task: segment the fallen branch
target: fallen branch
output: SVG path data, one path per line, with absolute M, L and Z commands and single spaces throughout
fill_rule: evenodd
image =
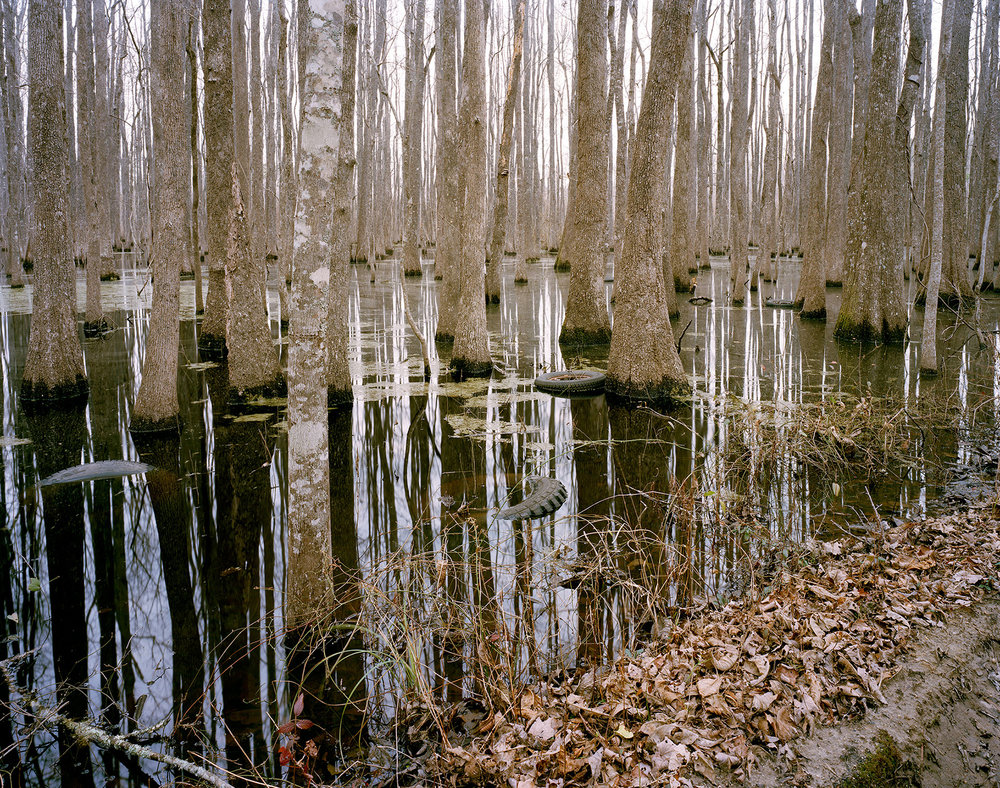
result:
M 221 777 L 194 763 L 135 743 L 124 736 L 110 733 L 92 724 L 69 718 L 34 698 L 30 693 L 25 693 L 17 684 L 11 669 L 12 662 L 25 658 L 26 654 L 0 662 L 0 671 L 12 695 L 17 694 L 26 700 L 33 714 L 42 725 L 55 725 L 62 726 L 77 738 L 102 748 L 134 757 L 156 761 L 193 776 L 216 788 L 234 788 L 231 784 Z

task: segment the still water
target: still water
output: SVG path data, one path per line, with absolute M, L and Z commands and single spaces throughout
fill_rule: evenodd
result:
M 446 379 L 447 352 L 425 384 L 419 345 L 405 324 L 404 299 L 425 336 L 434 334 L 437 286 L 428 260 L 423 279 L 402 281 L 395 261 L 353 269 L 350 317 L 355 404 L 329 421 L 336 618 L 350 625 L 333 667 L 344 702 L 336 737 L 363 771 L 367 755 L 356 743 L 385 730 L 402 698 L 459 701 L 557 669 L 607 662 L 681 615 L 768 582 L 768 569 L 787 546 L 877 527 L 880 519 L 920 516 L 993 496 L 998 450 L 998 301 L 984 301 L 979 342 L 967 316 L 941 315 L 945 373 L 930 382 L 917 374 L 918 340 L 901 349 L 843 347 L 832 340 L 833 324 L 802 323 L 790 310 L 767 308 L 764 297 L 792 298 L 799 264 L 782 263 L 778 285 L 764 284 L 743 309 L 726 307 L 726 260 L 698 273 L 697 294 L 714 300 L 697 308 L 685 302 L 673 326 L 696 391 L 692 401 L 668 413 L 611 406 L 603 398 L 561 399 L 533 390 L 533 377 L 554 368 L 604 368 L 601 355 L 563 358 L 557 342 L 569 280 L 546 260 L 530 267 L 529 284 L 515 287 L 507 265 L 502 304 L 488 310 L 495 377 L 456 384 Z M 3 418 L 0 556 L 8 581 L 2 589 L 4 631 L 0 659 L 27 654 L 9 667 L 22 691 L 73 719 L 89 718 L 156 749 L 277 782 L 287 777 L 280 746 L 299 691 L 289 677 L 282 622 L 287 477 L 285 412 L 279 400 L 263 413 L 228 412 L 225 368 L 198 360 L 193 282 L 183 281 L 180 393 L 184 433 L 178 438 L 135 444 L 126 429 L 141 371 L 151 289 L 145 273 L 127 269 L 122 280 L 103 284 L 104 307 L 116 330 L 84 344 L 91 394 L 85 411 L 27 416 L 16 403 L 30 321 L 30 290 L 0 288 Z M 31 785 L 165 782 L 173 773 L 153 761 L 84 748 L 20 713 L 0 715 L 0 778 Z M 556 514 L 528 523 L 499 520 L 497 508 L 521 495 L 520 481 L 531 473 L 557 477 L 570 495 Z M 79 462 L 133 459 L 156 467 L 145 475 L 39 488 L 40 479 Z M 270 302 L 276 343 L 280 308 L 272 283 Z M 836 316 L 841 291 L 830 290 L 827 307 Z M 13 701 L 4 683 L 0 705 Z

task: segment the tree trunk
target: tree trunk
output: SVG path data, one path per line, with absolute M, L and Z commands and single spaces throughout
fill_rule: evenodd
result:
M 902 92 L 897 104 L 897 79 L 899 58 L 902 0 L 887 0 L 876 8 L 871 80 L 862 156 L 857 175 L 857 197 L 850 201 L 848 212 L 848 236 L 842 304 L 834 335 L 845 341 L 901 343 L 905 337 L 907 316 L 903 285 L 902 212 L 909 183 L 905 159 L 912 105 L 919 87 L 919 72 L 924 50 L 923 17 L 919 0 L 909 0 L 910 39 Z
M 829 11 L 837 13 L 837 29 L 834 47 L 834 62 L 831 118 L 829 134 L 828 209 L 826 219 L 826 236 L 824 250 L 826 285 L 837 286 L 842 285 L 846 242 L 848 193 L 852 152 L 851 128 L 854 85 L 853 65 L 854 61 L 853 41 L 849 16 L 852 11 L 856 26 L 860 21 L 860 17 L 849 2 L 837 2 L 828 6 Z
M 328 415 L 325 399 L 327 288 L 330 281 L 330 251 L 333 165 L 339 154 L 341 39 L 345 16 L 345 0 L 310 0 L 308 38 L 300 41 L 307 59 L 302 97 L 303 114 L 298 177 L 299 193 L 296 222 L 289 356 L 288 417 L 289 530 L 287 597 L 285 616 L 290 629 L 319 624 L 328 614 L 333 596 L 329 466 Z
M 177 374 L 179 339 L 179 286 L 180 266 L 189 242 L 186 209 L 189 180 L 189 144 L 185 100 L 186 38 L 188 31 L 188 5 L 170 0 L 150 0 L 151 53 L 150 74 L 152 101 L 157 110 L 152 115 L 156 188 L 153 193 L 154 247 L 152 251 L 153 294 L 141 381 L 132 412 L 129 427 L 132 432 L 168 432 L 178 430 Z
M 629 182 L 624 246 L 617 274 L 615 316 L 608 362 L 607 390 L 610 395 L 628 400 L 664 400 L 691 390 L 676 348 L 665 301 L 664 279 L 655 243 L 655 225 L 662 221 L 656 193 L 664 176 L 664 140 L 670 119 L 669 113 L 688 39 L 694 0 L 671 0 L 668 5 L 658 0 L 655 7 L 653 37 L 649 68 L 636 131 Z
M 200 352 L 208 358 L 221 359 L 227 355 L 226 333 L 228 302 L 226 287 L 226 259 L 230 218 L 233 213 L 231 171 L 234 158 L 232 46 L 229 0 L 205 0 L 203 15 L 205 86 L 204 93 L 204 118 L 206 161 L 207 248 L 209 275 L 204 317 L 198 344 Z
M 841 0 L 837 0 L 825 9 L 817 84 L 812 116 L 808 165 L 806 222 L 802 240 L 804 254 L 800 279 L 795 298 L 797 308 L 801 309 L 800 316 L 807 319 L 826 320 L 826 297 L 825 286 L 826 276 L 827 182 L 830 120 L 832 109 L 834 75 L 833 52 L 839 21 Z
M 27 355 L 21 388 L 22 400 L 36 407 L 43 408 L 87 397 L 88 390 L 81 345 L 75 318 L 75 278 L 68 229 L 68 152 L 66 139 L 63 73 L 64 47 L 62 4 L 59 0 L 30 0 L 28 8 L 29 20 L 28 53 L 29 94 L 28 134 L 29 158 L 33 168 L 35 246 L 33 309 Z
M 949 107 L 948 96 L 950 81 L 946 76 L 956 24 L 959 0 L 944 0 L 941 18 L 941 31 L 939 47 L 939 63 L 936 87 L 933 129 L 933 149 L 935 172 L 933 183 L 933 211 L 931 235 L 931 251 L 920 353 L 920 369 L 923 374 L 938 374 L 938 365 L 936 342 L 937 310 L 943 268 L 945 229 L 945 181 L 947 177 L 947 165 L 944 161 L 945 155 Z
M 748 210 L 747 158 L 749 113 L 748 104 L 748 83 L 750 67 L 749 42 L 753 9 L 753 0 L 742 0 L 742 13 L 736 24 L 736 51 L 734 63 L 734 77 L 730 132 L 731 164 L 729 179 L 732 214 L 730 222 L 730 303 L 734 305 L 743 304 L 746 296 L 747 278 L 749 225 Z
M 664 273 L 673 277 L 676 292 L 690 292 L 690 273 L 697 270 L 695 258 L 695 237 L 697 204 L 695 127 L 696 107 L 695 103 L 693 41 L 689 36 L 679 77 L 676 101 L 677 113 L 677 122 L 674 153 L 673 184 L 671 195 L 670 221 L 672 226 L 669 242 L 666 246 L 670 262 L 670 270 Z
M 768 0 L 769 44 L 766 78 L 767 88 L 767 115 L 762 196 L 763 209 L 762 216 L 762 231 L 757 253 L 756 270 L 764 281 L 775 281 L 776 260 L 772 259 L 778 253 L 778 218 L 777 203 L 779 135 L 778 131 L 781 95 L 781 87 L 776 55 L 778 42 L 776 0 Z
M 605 304 L 604 267 L 605 230 L 608 216 L 608 174 L 609 159 L 607 127 L 607 37 L 608 29 L 606 0 L 581 0 L 578 8 L 576 102 L 578 111 L 577 180 L 573 235 L 577 243 L 572 264 L 570 284 L 560 342 L 577 346 L 609 343 L 611 334 L 610 322 Z
M 469 376 L 483 376 L 491 374 L 493 366 L 490 356 L 485 307 L 486 164 L 487 149 L 486 96 L 485 7 L 481 0 L 472 0 L 465 6 L 465 28 L 462 70 L 462 90 L 459 116 L 458 149 L 460 160 L 460 203 L 459 224 L 461 244 L 459 306 L 455 327 L 455 340 L 451 365 L 453 375 L 459 379 Z
M 353 391 L 348 359 L 349 344 L 350 244 L 351 215 L 354 193 L 353 179 L 355 166 L 354 145 L 355 84 L 358 31 L 357 9 L 355 0 L 347 0 L 344 23 L 339 130 L 339 144 L 336 178 L 333 184 L 333 223 L 331 228 L 330 257 L 331 273 L 328 302 L 327 407 L 353 404 Z
M 436 76 L 438 124 L 436 175 L 437 226 L 435 256 L 436 273 L 442 280 L 440 291 L 436 335 L 438 341 L 448 342 L 454 340 L 459 304 L 461 240 L 459 226 L 459 160 L 457 155 L 458 127 L 456 98 L 457 86 L 456 72 L 458 8 L 457 0 L 442 0 L 437 29 Z
M 83 0 L 77 4 L 77 111 L 78 115 L 82 218 L 77 224 L 83 231 L 83 236 L 77 240 L 84 250 L 86 269 L 86 314 L 84 326 L 84 336 L 99 336 L 105 328 L 101 299 L 100 227 L 97 182 L 102 164 L 99 153 L 95 124 L 95 75 L 92 14 L 90 0 Z
M 940 298 L 942 302 L 956 308 L 963 302 L 970 302 L 972 295 L 968 272 L 969 264 L 966 164 L 967 108 L 969 89 L 968 69 L 970 26 L 973 4 L 972 0 L 955 0 L 951 47 L 944 77 L 946 84 L 945 98 L 944 209 L 944 252 Z
M 424 23 L 426 0 L 406 0 L 405 4 L 407 20 L 407 60 L 405 76 L 405 108 L 403 146 L 404 233 L 403 242 L 403 271 L 406 276 L 418 276 L 422 274 L 421 267 L 420 232 L 422 151 L 425 80 L 424 45 Z
M 504 251 L 508 214 L 510 156 L 513 134 L 514 112 L 517 101 L 521 67 L 524 20 L 525 0 L 516 0 L 513 47 L 503 108 L 502 130 L 499 146 L 495 194 L 495 202 L 486 277 L 486 299 L 492 303 L 499 303 L 501 292 L 501 269 Z
M 2 12 L 3 62 L 4 84 L 0 86 L 3 105 L 0 110 L 5 113 L 6 145 L 6 171 L 9 202 L 5 228 L 8 251 L 5 270 L 11 287 L 19 288 L 24 286 L 22 235 L 25 200 L 24 159 L 26 148 L 23 132 L 21 95 L 20 86 L 20 60 L 15 31 L 16 22 L 12 0 L 0 0 L 0 8 Z

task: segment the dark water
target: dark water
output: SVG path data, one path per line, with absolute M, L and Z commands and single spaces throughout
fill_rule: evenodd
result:
M 984 349 L 962 317 L 942 315 L 943 375 L 930 381 L 917 375 L 918 342 L 901 349 L 843 347 L 832 341 L 832 325 L 802 323 L 791 311 L 763 307 L 763 296 L 793 297 L 797 264 L 783 265 L 778 288 L 766 284 L 745 309 L 725 307 L 727 280 L 722 259 L 698 276 L 698 293 L 715 299 L 708 307 L 684 306 L 674 329 L 697 392 L 691 403 L 669 413 L 609 406 L 603 397 L 565 400 L 533 391 L 531 379 L 552 368 L 605 366 L 603 357 L 563 358 L 557 342 L 569 276 L 553 274 L 549 260 L 530 267 L 530 284 L 514 288 L 508 269 L 502 305 L 489 311 L 492 350 L 500 372 L 488 381 L 422 383 L 420 347 L 405 325 L 403 294 L 425 335 L 434 335 L 437 284 L 430 275 L 403 283 L 393 262 L 379 264 L 373 285 L 365 268 L 355 268 L 350 311 L 355 405 L 329 419 L 337 618 L 358 628 L 342 639 L 333 667 L 343 712 L 333 737 L 350 750 L 362 734 L 382 731 L 401 698 L 458 700 L 553 669 L 608 661 L 684 611 L 725 600 L 766 577 L 774 556 L 790 544 L 869 528 L 881 518 L 920 516 L 993 496 L 1000 365 L 997 359 L 998 302 L 983 304 Z M 31 652 L 11 667 L 20 686 L 70 717 L 99 719 L 109 729 L 126 732 L 164 724 L 138 737 L 152 747 L 278 781 L 283 777 L 278 726 L 288 720 L 300 687 L 289 678 L 282 614 L 287 480 L 285 414 L 279 401 L 269 413 L 237 416 L 227 412 L 225 369 L 197 359 L 192 282 L 183 282 L 180 392 L 184 429 L 180 439 L 134 444 L 126 428 L 140 376 L 150 285 L 135 273 L 105 286 L 103 301 L 117 330 L 84 346 L 92 393 L 85 411 L 26 416 L 16 398 L 27 344 L 31 292 L 0 289 L 3 415 L 0 560 L 5 565 L 3 658 Z M 0 775 L 16 771 L 25 784 L 145 784 L 144 774 L 171 780 L 166 766 L 80 747 L 18 713 L 0 715 Z M 529 474 L 556 475 L 570 496 L 556 514 L 527 524 L 498 520 L 497 507 L 521 494 L 518 482 Z M 39 488 L 41 478 L 83 461 L 138 460 L 157 467 L 144 475 Z M 836 314 L 840 291 L 831 290 L 828 304 Z M 273 325 L 281 316 L 271 291 Z

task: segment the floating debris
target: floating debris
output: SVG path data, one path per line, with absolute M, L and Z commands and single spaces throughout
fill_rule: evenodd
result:
M 42 487 L 68 483 L 73 483 L 141 474 L 154 469 L 155 467 L 146 463 L 118 460 L 103 460 L 78 465 L 57 472 L 43 479 L 37 486 Z
M 499 514 L 500 519 L 511 520 L 522 520 L 540 518 L 558 510 L 565 503 L 567 496 L 567 491 L 564 485 L 556 478 L 532 476 L 525 480 L 531 487 L 530 493 L 518 504 L 502 509 Z

